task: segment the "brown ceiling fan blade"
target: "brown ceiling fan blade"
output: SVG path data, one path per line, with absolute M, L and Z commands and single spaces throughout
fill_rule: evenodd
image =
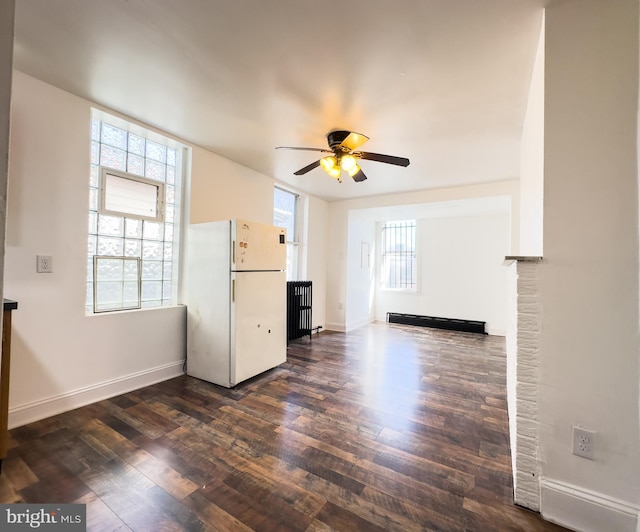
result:
M 367 177 L 362 170 L 361 168 L 357 173 L 352 176 L 353 180 L 357 182 L 361 182 L 367 179 Z
M 320 160 L 314 162 L 295 172 L 294 171 L 294 175 L 303 175 L 314 169 L 319 166 L 320 166 Z
M 319 148 L 301 147 L 280 146 L 275 148 L 276 149 L 284 149 L 295 150 L 310 151 L 314 151 L 326 153 L 333 153 L 331 150 Z
M 359 152 L 354 154 L 356 156 L 363 159 L 396 165 L 406 167 L 411 163 L 408 158 L 394 156 L 382 154 L 367 152 Z

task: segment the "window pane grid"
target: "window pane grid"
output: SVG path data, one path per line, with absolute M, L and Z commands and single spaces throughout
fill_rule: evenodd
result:
M 395 289 L 415 289 L 417 276 L 416 265 L 416 254 L 415 245 L 416 227 L 415 220 L 386 222 L 382 229 L 382 284 L 384 288 Z
M 175 305 L 173 288 L 174 274 L 174 259 L 173 238 L 177 233 L 175 215 L 178 192 L 176 182 L 179 160 L 177 151 L 157 141 L 153 141 L 92 117 L 91 124 L 91 164 L 89 177 L 90 201 L 88 216 L 88 250 L 86 312 L 94 313 L 94 295 L 98 293 L 98 300 L 108 298 L 109 305 L 100 305 L 100 310 L 118 310 L 132 308 L 132 295 L 139 292 L 141 297 L 141 308 Z M 164 183 L 166 209 L 164 222 L 156 222 L 115 215 L 99 213 L 100 192 L 98 187 L 100 165 L 148 178 Z M 94 259 L 96 255 L 130 260 L 135 259 L 139 261 L 140 275 L 138 280 L 121 280 L 94 279 Z

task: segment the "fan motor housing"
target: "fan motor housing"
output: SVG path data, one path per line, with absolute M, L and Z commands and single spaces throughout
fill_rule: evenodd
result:
M 328 143 L 330 148 L 334 149 L 340 145 L 350 134 L 352 132 L 340 130 L 335 131 L 331 131 L 327 136 Z

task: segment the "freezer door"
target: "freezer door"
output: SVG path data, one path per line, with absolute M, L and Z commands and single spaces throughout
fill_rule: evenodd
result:
M 233 251 L 232 256 L 232 271 L 286 270 L 286 229 L 260 223 L 243 220 L 235 220 L 232 226 Z
M 232 339 L 231 376 L 232 386 L 278 365 L 286 361 L 286 277 L 284 272 L 239 272 L 232 274 Z

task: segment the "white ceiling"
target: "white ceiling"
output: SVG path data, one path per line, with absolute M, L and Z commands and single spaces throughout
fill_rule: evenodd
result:
M 19 70 L 198 145 L 269 176 L 329 200 L 468 184 L 514 178 L 519 175 L 519 143 L 531 74 L 545 0 L 277 0 L 16 0 L 15 66 Z M 276 145 L 326 147 L 325 133 L 336 128 L 359 132 L 371 137 L 361 150 L 408 157 L 412 161 L 407 169 L 365 160 L 361 164 L 369 179 L 362 183 L 333 181 L 319 168 L 299 178 L 292 173 L 319 158 L 317 153 L 275 150 Z

